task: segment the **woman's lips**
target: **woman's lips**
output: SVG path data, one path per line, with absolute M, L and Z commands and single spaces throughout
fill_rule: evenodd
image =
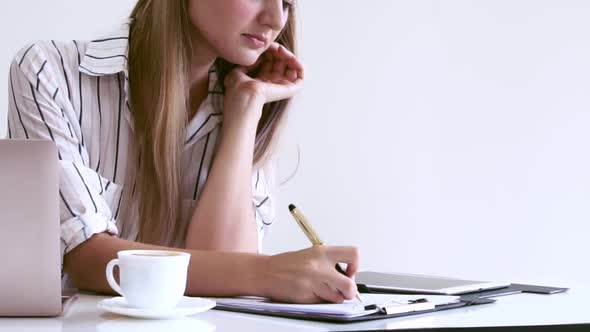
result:
M 265 46 L 266 44 L 266 38 L 260 35 L 250 34 L 243 34 L 243 35 L 250 45 L 255 48 L 260 48 Z

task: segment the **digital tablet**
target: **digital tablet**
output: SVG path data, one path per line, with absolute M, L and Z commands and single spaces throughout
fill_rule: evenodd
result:
M 410 274 L 370 272 L 366 271 L 357 273 L 356 278 L 356 283 L 365 286 L 373 291 L 379 291 L 409 293 L 454 295 L 508 287 L 510 282 L 493 282 L 465 280 L 443 277 Z

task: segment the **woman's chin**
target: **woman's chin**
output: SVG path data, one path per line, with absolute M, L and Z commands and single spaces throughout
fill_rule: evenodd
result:
M 232 55 L 231 57 L 223 57 L 229 62 L 238 65 L 247 67 L 252 65 L 257 61 L 260 56 L 260 53 L 256 51 L 252 50 L 245 50 L 243 51 L 242 51 L 237 54 Z

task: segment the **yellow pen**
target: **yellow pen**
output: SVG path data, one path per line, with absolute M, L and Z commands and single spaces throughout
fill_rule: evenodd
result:
M 324 243 L 320 238 L 318 234 L 312 227 L 303 214 L 297 209 L 295 205 L 289 204 L 289 209 L 292 215 L 304 233 L 308 238 L 313 245 L 323 245 Z M 346 273 L 338 263 L 335 266 L 337 271 L 346 276 Z M 357 292 L 355 296 L 357 300 L 364 304 L 364 303 L 357 290 Z

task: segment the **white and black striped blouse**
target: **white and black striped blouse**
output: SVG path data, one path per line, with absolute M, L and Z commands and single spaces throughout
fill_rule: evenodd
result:
M 41 41 L 28 45 L 18 52 L 10 68 L 8 124 L 9 139 L 51 139 L 58 147 L 60 170 L 59 190 L 62 252 L 66 254 L 95 233 L 108 232 L 134 241 L 137 236 L 137 215 L 133 214 L 122 229 L 118 219 L 121 206 L 127 202 L 123 188 L 134 184 L 135 179 L 126 179 L 128 152 L 133 145 L 131 114 L 128 107 L 127 62 L 129 23 L 125 22 L 118 30 L 102 38 L 92 41 Z M 186 175 L 183 185 L 183 216 L 188 219 L 206 181 L 220 132 L 222 113 L 216 112 L 212 103 L 214 98 L 223 98 L 220 94 L 213 92 L 217 75 L 211 69 L 209 79 L 210 93 L 188 124 L 186 141 L 182 161 L 183 170 Z M 259 250 L 266 229 L 275 219 L 275 184 L 273 167 L 254 171 L 252 178 L 253 201 L 259 233 Z

